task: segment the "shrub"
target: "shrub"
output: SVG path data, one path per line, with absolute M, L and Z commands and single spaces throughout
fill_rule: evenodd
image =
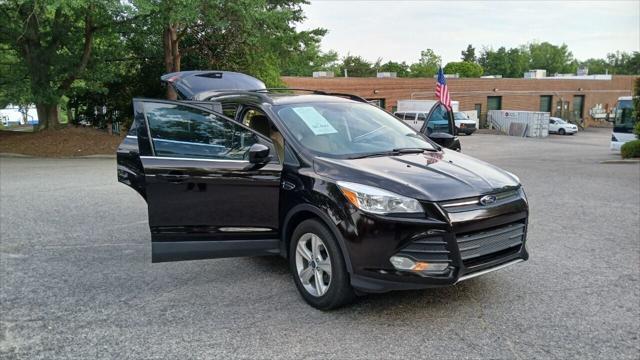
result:
M 621 151 L 622 158 L 640 158 L 640 140 L 634 140 L 632 141 L 627 142 L 621 146 Z

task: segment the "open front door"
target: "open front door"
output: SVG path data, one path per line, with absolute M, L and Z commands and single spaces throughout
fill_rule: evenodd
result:
M 274 254 L 278 254 L 278 206 L 282 166 L 274 155 L 272 161 L 262 166 L 257 166 L 248 162 L 248 152 L 251 145 L 259 143 L 269 147 L 270 153 L 276 155 L 273 145 L 269 139 L 240 124 L 202 107 L 173 101 L 134 99 L 135 113 L 143 113 L 145 133 L 138 137 L 139 149 L 148 148 L 148 153 L 139 153 L 144 175 L 145 189 L 152 240 L 152 262 Z
M 460 151 L 460 142 L 456 136 L 455 127 L 455 122 L 453 116 L 453 111 L 448 110 L 442 103 L 437 102 L 432 108 L 427 116 L 425 121 L 420 131 L 426 135 L 432 140 L 442 146 L 450 149 Z

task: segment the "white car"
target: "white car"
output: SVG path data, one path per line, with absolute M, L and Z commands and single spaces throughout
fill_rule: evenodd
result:
M 458 133 L 463 133 L 467 135 L 471 135 L 472 133 L 476 131 L 476 122 L 468 117 L 466 113 L 460 112 L 454 112 L 454 117 L 455 125 L 457 129 Z
M 556 133 L 560 135 L 564 135 L 567 134 L 572 135 L 578 132 L 578 127 L 574 124 L 569 123 L 560 118 L 554 117 L 549 117 L 549 133 Z

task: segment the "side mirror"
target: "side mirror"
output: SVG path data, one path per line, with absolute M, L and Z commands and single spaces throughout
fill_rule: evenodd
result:
M 439 145 L 446 148 L 452 149 L 456 142 L 456 137 L 450 134 L 441 132 L 434 132 L 430 134 L 429 133 L 428 137 Z
M 249 162 L 252 164 L 266 164 L 271 160 L 271 156 L 269 156 L 269 147 L 262 144 L 256 143 L 251 146 L 249 150 Z

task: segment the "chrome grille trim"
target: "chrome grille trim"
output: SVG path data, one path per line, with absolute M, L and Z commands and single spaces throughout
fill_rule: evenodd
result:
M 514 264 L 519 263 L 525 261 L 522 259 L 517 259 L 512 261 L 487 269 L 476 272 L 461 276 L 456 282 L 456 284 L 462 281 L 466 280 L 489 273 L 499 270 Z
M 521 194 L 521 188 L 516 189 L 494 194 L 486 194 L 481 196 L 469 198 L 440 202 L 439 205 L 445 210 L 449 212 L 456 212 L 469 211 L 486 208 L 503 205 L 504 204 L 523 197 Z M 480 199 L 486 195 L 492 195 L 496 197 L 495 203 L 486 206 L 480 205 Z

